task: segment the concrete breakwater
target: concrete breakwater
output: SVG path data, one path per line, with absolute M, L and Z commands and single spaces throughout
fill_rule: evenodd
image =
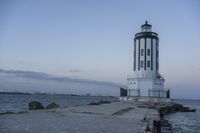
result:
M 140 120 L 141 119 L 144 122 L 146 122 L 146 128 L 140 129 L 144 131 L 144 132 L 153 133 L 172 133 L 172 126 L 166 119 L 165 121 L 165 116 L 171 113 L 180 112 L 191 112 L 195 111 L 195 109 L 191 109 L 188 107 L 186 107 L 182 104 L 171 102 L 157 102 L 153 101 L 144 102 L 134 101 L 134 103 L 130 104 L 132 102 L 128 103 L 123 103 L 122 101 L 123 105 L 129 104 L 121 109 L 121 104 L 116 104 L 120 107 L 118 111 L 116 109 L 116 112 L 110 113 L 110 115 L 120 117 L 118 116 L 122 116 L 132 110 L 136 110 L 140 108 L 146 110 L 147 113 L 143 112 L 145 113 L 142 115 L 140 113 L 136 114 L 141 116 Z M 81 107 L 81 109 L 80 110 L 74 109 L 70 111 L 73 113 L 78 113 L 94 115 L 94 114 L 99 115 L 105 115 L 104 112 L 98 112 L 99 110 L 98 111 L 87 109 Z M 101 100 L 97 102 L 92 102 L 87 105 L 91 105 L 96 108 L 98 104 L 98 106 L 104 104 L 109 104 L 109 108 L 111 107 L 112 109 L 113 104 L 110 103 L 112 102 L 106 101 Z M 152 109 L 156 111 L 158 115 L 155 115 L 155 113 L 152 117 L 152 113 L 148 113 L 153 111 L 152 110 Z M 132 107 L 129 106 L 131 105 Z
M 3 133 L 28 132 L 32 132 L 36 133 L 45 132 L 51 133 L 60 132 L 68 132 L 97 133 L 101 132 L 108 133 L 148 133 L 164 133 L 164 131 L 170 133 L 171 130 L 169 122 L 164 119 L 164 116 L 170 113 L 180 111 L 194 111 L 184 107 L 180 105 L 171 102 L 167 103 L 161 102 L 142 102 L 134 101 L 126 102 L 128 101 L 120 102 L 110 102 L 100 101 L 95 103 L 93 101 L 91 104 L 79 106 L 70 107 L 62 108 L 58 108 L 35 110 L 30 110 L 26 113 L 14 114 L 8 114 L 0 115 L 0 132 Z M 55 105 L 54 103 L 49 105 Z
M 0 132 L 3 133 L 28 132 L 32 132 L 36 133 L 45 132 L 51 133 L 60 132 L 67 132 L 74 133 L 78 132 L 85 133 L 102 133 L 100 132 L 109 133 L 143 133 L 145 129 L 147 124 L 150 126 L 152 125 L 152 120 L 159 118 L 159 114 L 156 109 L 137 107 L 142 104 L 137 104 L 136 102 L 132 103 L 122 102 L 111 102 L 111 103 L 100 101 L 102 102 L 93 103 L 86 105 L 70 107 L 62 108 L 43 109 L 35 110 L 30 110 L 26 113 L 20 114 L 8 114 L 0 115 Z

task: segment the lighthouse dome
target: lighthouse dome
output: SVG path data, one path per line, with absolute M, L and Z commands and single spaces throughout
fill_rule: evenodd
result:
M 151 32 L 151 29 L 152 25 L 148 24 L 148 21 L 145 21 L 145 24 L 141 25 L 141 31 L 144 32 Z

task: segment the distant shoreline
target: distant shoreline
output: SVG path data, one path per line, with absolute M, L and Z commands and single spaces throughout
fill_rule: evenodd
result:
M 68 96 L 89 96 L 94 97 L 103 96 L 104 98 L 104 96 L 105 95 L 93 95 L 87 94 L 83 95 L 75 94 L 66 94 L 52 93 L 41 93 L 37 92 L 35 93 L 21 92 L 0 92 L 0 96 L 1 94 L 12 95 L 53 95 Z M 105 97 L 117 97 L 115 96 L 105 96 Z
M 35 95 L 33 93 L 29 93 L 17 92 L 0 92 L 0 94 L 10 94 L 23 95 Z
M 0 96 L 2 94 L 6 94 L 10 95 L 8 94 L 13 95 L 11 94 L 20 95 L 59 95 L 72 96 L 87 96 L 85 95 L 70 94 L 60 94 L 52 93 L 54 94 L 50 93 L 33 93 L 19 92 L 0 92 Z

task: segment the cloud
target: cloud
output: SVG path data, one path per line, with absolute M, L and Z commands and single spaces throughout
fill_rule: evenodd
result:
M 92 80 L 67 77 L 60 77 L 40 72 L 27 71 L 15 70 L 8 70 L 0 69 L 0 89 L 4 90 L 8 90 L 29 91 L 37 91 L 44 92 L 63 93 L 67 93 L 84 94 L 89 93 L 94 95 L 98 94 L 105 95 L 118 95 L 119 91 L 119 87 L 123 85 L 118 84 L 110 82 Z
M 19 77 L 30 78 L 34 79 L 47 80 L 56 81 L 63 82 L 67 82 L 84 83 L 99 84 L 110 85 L 115 86 L 119 86 L 119 85 L 114 83 L 102 81 L 91 80 L 85 79 L 74 78 L 68 77 L 60 77 L 44 73 L 40 72 L 27 71 L 15 70 L 6 70 L 0 69 L 0 73 L 5 74 L 9 74 Z

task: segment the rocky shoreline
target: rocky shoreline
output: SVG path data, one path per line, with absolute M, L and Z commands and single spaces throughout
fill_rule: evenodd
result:
M 140 102 L 137 101 L 137 107 L 139 108 L 156 109 L 158 111 L 159 115 L 159 119 L 154 119 L 152 123 L 152 125 L 147 124 L 145 131 L 149 133 L 172 133 L 172 125 L 169 121 L 165 119 L 165 116 L 171 114 L 171 113 L 182 112 L 194 112 L 197 110 L 195 109 L 190 109 L 190 108 L 185 106 L 182 104 L 171 101 L 172 102 L 156 102 L 152 101 Z M 146 117 L 144 117 L 144 120 L 146 120 Z M 136 102 L 135 100 L 134 102 Z
M 174 132 L 172 130 L 172 125 L 173 124 L 169 123 L 169 121 L 165 119 L 165 116 L 171 114 L 169 113 L 184 112 L 194 112 L 197 110 L 195 109 L 190 109 L 189 107 L 185 107 L 183 104 L 175 103 L 170 104 L 172 105 L 163 106 L 158 109 L 160 116 L 160 120 L 158 121 L 154 121 L 153 127 L 156 131 L 152 133 L 170 133 Z

